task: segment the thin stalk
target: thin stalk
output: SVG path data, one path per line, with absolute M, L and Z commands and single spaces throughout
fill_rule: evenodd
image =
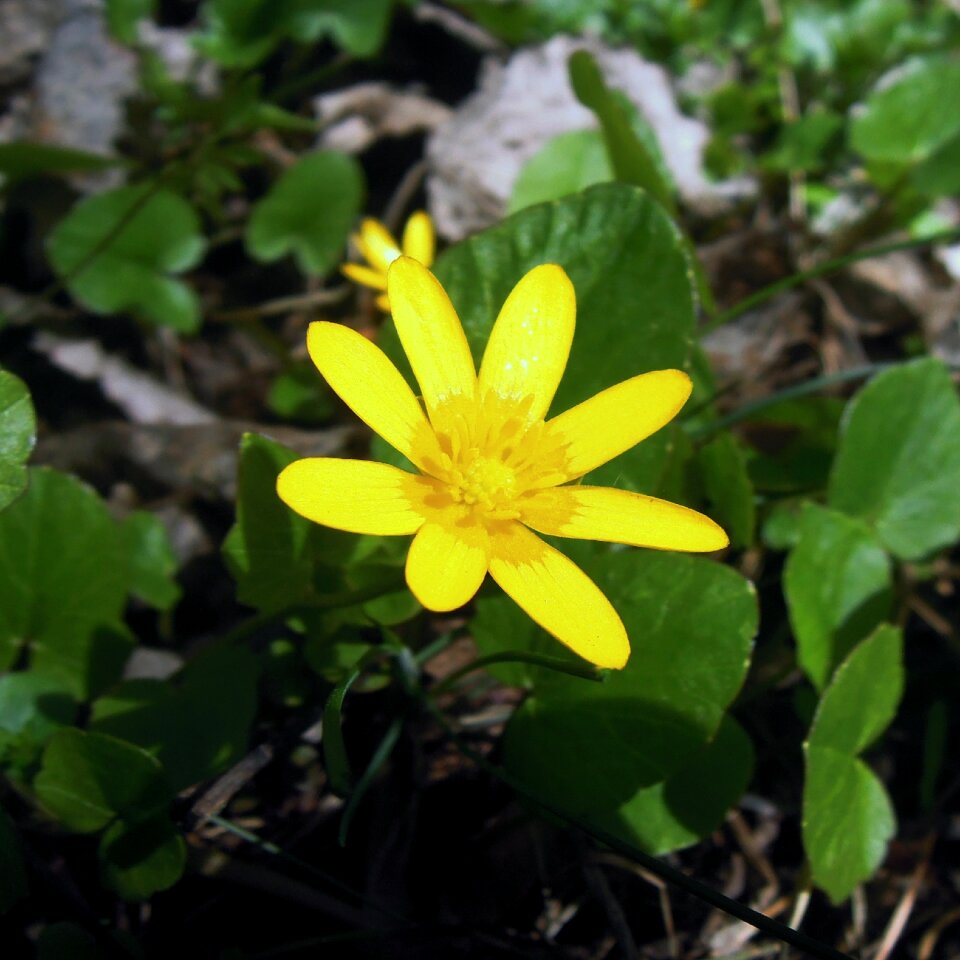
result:
M 586 664 L 580 664 L 558 658 L 521 651 L 506 651 L 480 657 L 454 672 L 435 685 L 430 691 L 430 696 L 436 696 L 448 690 L 466 675 L 491 665 L 503 663 L 526 663 L 595 682 L 602 682 L 607 672 Z
M 809 269 L 786 277 L 754 293 L 730 308 L 716 315 L 701 328 L 703 333 L 707 333 L 738 317 L 784 292 L 818 277 L 836 272 L 855 262 L 896 252 L 960 240 L 960 228 L 953 228 L 924 238 L 912 239 L 865 249 L 834 258 Z

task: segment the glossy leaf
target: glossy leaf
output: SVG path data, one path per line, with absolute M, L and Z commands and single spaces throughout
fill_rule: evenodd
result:
M 916 559 L 955 541 L 960 532 L 960 401 L 946 369 L 939 361 L 926 357 L 880 373 L 851 400 L 842 424 L 839 446 L 829 485 L 829 506 L 867 521 L 888 550 L 903 559 Z
M 343 256 L 349 232 L 359 215 L 363 192 L 363 178 L 359 165 L 352 157 L 332 151 L 320 151 L 304 157 L 283 173 L 267 194 L 254 207 L 247 227 L 246 244 L 250 255 L 263 262 L 271 262 L 292 253 L 303 273 L 321 276 L 330 271 Z
M 892 576 L 890 559 L 871 529 L 860 520 L 808 503 L 801 514 L 798 540 L 787 561 L 784 574 L 784 588 L 790 619 L 797 642 L 799 663 L 815 686 L 822 690 L 838 664 L 889 612 L 892 600 Z
M 576 812 L 617 809 L 642 789 L 667 779 L 712 738 L 744 678 L 758 617 L 753 586 L 732 570 L 705 559 L 674 554 L 625 550 L 584 551 L 576 550 L 575 557 L 609 597 L 626 625 L 633 649 L 626 668 L 613 672 L 600 684 L 560 675 L 539 686 L 510 719 L 505 736 L 504 759 L 509 770 L 539 794 Z M 501 649 L 517 649 L 516 636 L 503 636 Z
M 689 846 L 706 837 L 720 826 L 726 813 L 738 800 L 746 789 L 753 770 L 753 749 L 749 737 L 731 717 L 725 716 L 714 739 L 687 759 L 684 765 L 663 782 L 642 788 L 611 817 L 605 817 L 602 823 L 652 854 L 659 855 Z
M 693 295 L 682 238 L 658 204 L 640 190 L 623 184 L 600 184 L 567 199 L 531 207 L 444 252 L 434 269 L 457 309 L 476 361 L 480 359 L 499 309 L 518 280 L 533 267 L 546 262 L 558 263 L 567 271 L 577 294 L 577 324 L 569 361 L 550 411 L 554 415 L 625 379 L 650 370 L 688 367 L 693 326 Z M 638 489 L 655 494 L 669 455 L 675 425 L 669 425 L 641 444 L 592 473 L 584 482 Z M 384 328 L 381 344 L 412 382 L 412 376 L 391 324 Z
M 189 286 L 173 277 L 199 264 L 206 246 L 195 210 L 175 193 L 142 183 L 97 194 L 79 202 L 51 233 L 47 247 L 53 267 L 74 298 L 94 313 L 109 314 L 128 311 L 154 324 L 193 333 L 201 323 L 198 298 Z
M 903 691 L 904 679 L 902 637 L 900 630 L 885 623 L 858 645 L 839 667 L 821 699 L 808 740 L 810 747 L 825 748 L 856 755 L 864 751 L 882 734 L 894 717 Z
M 126 595 L 125 554 L 115 522 L 95 492 L 75 478 L 50 469 L 31 468 L 29 489 L 23 496 L 0 513 L 0 669 L 9 668 L 27 646 L 31 671 L 57 680 L 63 688 L 82 700 L 115 681 L 130 651 L 131 641 L 120 620 Z
M 883 786 L 862 761 L 848 754 L 831 749 L 808 746 L 806 750 L 806 777 L 803 808 L 803 837 L 813 881 L 837 904 L 847 898 L 857 885 L 872 876 L 882 861 L 896 825 L 891 803 Z
M 42 767 L 33 784 L 39 802 L 68 829 L 80 833 L 90 833 L 101 829 L 120 816 L 133 823 L 148 820 L 165 810 L 171 798 L 160 763 L 146 751 L 117 738 L 70 728 L 54 734 L 44 753 Z
M 24 491 L 27 481 L 27 472 L 25 464 L 33 448 L 36 435 L 36 420 L 30 393 L 23 381 L 11 373 L 0 370 L 0 511 Z

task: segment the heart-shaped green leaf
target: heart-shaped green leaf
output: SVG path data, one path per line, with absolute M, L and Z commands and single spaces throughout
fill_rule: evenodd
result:
M 25 384 L 17 377 L 9 372 L 0 370 L 0 511 L 21 494 L 26 487 L 27 475 L 25 464 L 35 443 L 36 421 L 30 394 Z
M 247 227 L 246 244 L 251 257 L 264 262 L 271 262 L 292 253 L 303 273 L 313 275 L 324 275 L 342 258 L 349 232 L 359 214 L 364 190 L 362 171 L 353 157 L 333 151 L 320 151 L 304 157 L 283 173 L 267 194 L 254 207 Z
M 540 685 L 511 718 L 505 735 L 504 756 L 507 768 L 539 794 L 576 812 L 616 810 L 642 789 L 667 779 L 712 738 L 743 680 L 757 623 L 757 607 L 753 586 L 734 571 L 705 559 L 674 554 L 624 550 L 575 550 L 576 558 L 606 593 L 623 620 L 633 647 L 628 665 L 598 684 L 563 676 Z M 500 649 L 516 649 L 517 636 L 500 636 Z
M 790 619 L 798 646 L 798 660 L 813 684 L 820 690 L 826 684 L 837 665 L 888 613 L 892 600 L 891 560 L 869 527 L 860 520 L 808 503 L 801 514 L 799 540 L 789 556 L 784 572 L 784 587 Z
M 130 824 L 122 820 L 115 821 L 103 834 L 98 851 L 104 885 L 116 892 L 124 901 L 146 901 L 155 893 L 173 886 L 182 876 L 186 863 L 186 846 L 183 838 L 165 813 L 146 821 Z
M 120 738 L 147 750 L 162 763 L 172 789 L 176 791 L 214 776 L 243 755 L 256 709 L 258 668 L 256 658 L 246 649 L 229 647 L 204 653 L 192 660 L 170 681 L 142 679 L 127 681 L 117 685 L 93 704 L 89 730 Z
M 561 199 L 595 184 L 612 180 L 613 174 L 602 135 L 596 130 L 583 130 L 560 134 L 549 141 L 523 165 L 513 186 L 508 211 L 514 213 L 534 204 Z
M 894 813 L 884 787 L 862 761 L 844 752 L 809 746 L 806 750 L 806 777 L 803 808 L 803 838 L 814 882 L 837 904 L 849 896 L 857 885 L 872 876 L 884 857 L 888 842 L 896 828 Z
M 960 401 L 943 363 L 927 357 L 878 374 L 851 400 L 842 424 L 839 446 L 829 485 L 829 506 L 853 516 L 861 517 L 873 527 L 882 543 L 894 554 L 906 560 L 919 558 L 955 541 L 960 533 Z
M 825 748 L 857 755 L 866 749 L 882 734 L 894 717 L 902 694 L 904 681 L 902 631 L 885 623 L 856 647 L 837 670 L 829 686 L 823 694 L 808 739 L 810 747 Z
M 910 69 L 904 70 L 895 82 L 881 87 L 869 97 L 862 113 L 855 116 L 850 128 L 851 144 L 869 161 L 907 165 L 923 161 L 960 131 L 960 115 L 955 108 L 955 95 L 960 86 L 960 59 L 932 58 L 926 61 L 914 63 Z
M 50 234 L 48 249 L 52 265 L 73 296 L 87 308 L 102 315 L 128 311 L 155 324 L 186 332 L 194 332 L 200 324 L 199 304 L 193 289 L 173 277 L 199 264 L 205 249 L 198 216 L 188 203 L 174 193 L 145 183 L 97 194 L 78 203 Z
M 629 839 L 651 854 L 659 855 L 691 845 L 713 832 L 722 822 L 727 810 L 735 804 L 748 785 L 753 767 L 753 749 L 749 737 L 731 717 L 725 716 L 715 737 L 710 743 L 690 756 L 685 764 L 665 781 L 641 789 L 612 816 L 603 817 L 602 825 Z
M 125 555 L 115 521 L 95 492 L 75 478 L 46 468 L 31 468 L 27 493 L 0 513 L 0 670 L 12 666 L 25 645 L 29 650 L 31 671 L 54 679 L 81 700 L 115 681 L 129 653 L 131 640 L 120 620 L 127 591 Z
M 96 832 L 118 817 L 133 823 L 149 820 L 166 809 L 171 797 L 161 765 L 147 751 L 114 737 L 68 728 L 55 733 L 44 753 L 42 767 L 34 781 L 34 789 L 40 802 L 70 830 L 80 833 Z

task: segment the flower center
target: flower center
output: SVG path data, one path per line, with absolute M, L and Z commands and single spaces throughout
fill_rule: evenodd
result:
M 482 523 L 519 518 L 520 502 L 525 493 L 564 482 L 566 478 L 564 445 L 548 432 L 543 421 L 529 421 L 530 398 L 519 400 L 489 393 L 480 398 L 452 396 L 433 411 L 432 422 L 439 450 L 439 459 L 424 464 L 425 472 L 438 481 L 438 492 L 447 505 L 460 504 L 474 520 Z

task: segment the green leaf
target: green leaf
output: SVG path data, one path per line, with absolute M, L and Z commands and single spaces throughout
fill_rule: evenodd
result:
M 688 758 L 685 764 L 665 781 L 641 789 L 612 816 L 603 818 L 602 825 L 625 837 L 653 855 L 660 855 L 689 846 L 708 836 L 721 824 L 726 813 L 744 793 L 752 774 L 754 753 L 750 739 L 732 718 L 725 715 L 715 738 L 711 742 Z
M 757 623 L 757 604 L 752 585 L 731 569 L 698 557 L 629 550 L 604 550 L 590 555 L 582 548 L 576 558 L 608 596 L 625 623 L 633 647 L 625 669 L 611 673 L 603 683 L 592 683 L 560 675 L 539 687 L 512 716 L 505 733 L 504 758 L 508 770 L 542 796 L 575 812 L 616 810 L 640 790 L 667 779 L 712 738 L 743 680 Z M 515 649 L 517 637 L 502 637 L 502 649 Z
M 225 67 L 250 67 L 266 57 L 275 47 L 280 35 L 281 18 L 289 4 L 283 0 L 227 0 L 207 0 L 202 9 L 205 25 L 204 31 L 194 37 L 194 44 L 205 55 Z
M 245 433 L 240 446 L 236 523 L 226 538 L 223 548 L 224 558 L 237 584 L 237 600 L 266 612 L 281 610 L 314 597 L 314 563 L 319 527 L 295 513 L 280 500 L 276 493 L 276 478 L 282 469 L 298 458 L 294 452 L 265 437 Z
M 0 675 L 0 765 L 18 778 L 24 778 L 39 760 L 42 749 L 51 736 L 60 728 L 73 722 L 77 711 L 77 704 L 55 679 L 28 670 Z
M 312 424 L 320 423 L 331 419 L 334 412 L 334 405 L 331 392 L 311 362 L 304 362 L 291 367 L 279 373 L 271 385 L 267 398 L 267 403 L 272 412 L 285 419 Z
M 635 133 L 628 112 L 622 103 L 607 86 L 602 73 L 594 58 L 586 51 L 576 51 L 570 58 L 569 67 L 571 84 L 579 101 L 595 113 L 600 123 L 612 166 L 618 180 L 640 187 L 650 193 L 673 216 L 676 212 L 672 187 L 663 174 L 653 152 Z
M 819 690 L 824 687 L 837 665 L 889 612 L 892 600 L 892 580 L 890 559 L 872 531 L 861 521 L 808 503 L 801 514 L 799 539 L 788 558 L 784 575 L 784 588 L 790 619 L 798 646 L 798 661 L 811 681 Z
M 307 155 L 283 173 L 266 195 L 253 208 L 246 232 L 246 247 L 251 256 L 262 262 L 272 262 L 292 253 L 303 273 L 313 275 L 325 275 L 342 258 L 348 235 L 360 211 L 364 187 L 362 171 L 353 157 L 333 151 L 322 151 Z
M 98 194 L 79 202 L 51 233 L 47 247 L 53 267 L 70 292 L 84 307 L 102 315 L 128 311 L 154 324 L 186 332 L 194 332 L 200 324 L 200 307 L 193 289 L 172 277 L 198 265 L 206 248 L 198 217 L 193 208 L 176 194 L 143 183 Z
M 139 20 L 154 16 L 158 0 L 107 0 L 106 7 L 106 15 L 108 28 L 112 37 L 123 44 L 132 45 L 137 42 L 137 24 Z
M 369 57 L 377 52 L 385 40 L 393 0 L 297 0 L 287 22 L 287 31 L 294 38 L 303 42 L 312 42 L 328 34 L 338 46 L 357 57 Z
M 29 391 L 24 382 L 9 372 L 0 370 L 0 511 L 23 493 L 27 483 L 27 472 L 25 464 L 33 448 L 36 437 L 36 419 Z
M 165 814 L 146 821 L 130 824 L 120 820 L 113 823 L 102 836 L 99 848 L 101 875 L 105 886 L 127 901 L 140 901 L 149 899 L 154 893 L 170 888 L 181 878 L 186 864 L 186 847 L 183 837 Z
M 150 819 L 165 810 L 171 799 L 160 763 L 147 752 L 129 743 L 106 735 L 67 728 L 55 733 L 44 752 L 43 765 L 34 782 L 34 789 L 41 804 L 61 821 L 67 829 L 80 833 L 97 832 L 119 816 L 132 823 Z
M 902 694 L 904 681 L 902 631 L 885 623 L 856 647 L 839 667 L 821 699 L 808 740 L 810 748 L 826 748 L 855 755 L 860 754 L 882 734 L 894 717 Z
M 829 484 L 829 504 L 833 508 L 864 519 L 874 528 L 881 542 L 900 559 L 916 559 L 954 542 L 960 533 L 960 401 L 946 369 L 937 359 L 923 358 L 876 375 L 850 402 L 841 429 L 839 446 Z
M 960 87 L 960 59 L 932 58 L 925 61 L 916 62 L 893 83 L 882 87 L 871 94 L 862 113 L 854 117 L 850 130 L 851 145 L 869 161 L 909 166 L 925 160 L 960 131 L 960 114 L 955 108 L 954 96 Z
M 498 311 L 515 284 L 534 266 L 547 262 L 559 263 L 569 274 L 577 296 L 577 327 L 567 368 L 551 409 L 551 415 L 567 409 L 606 388 L 647 370 L 688 367 L 694 318 L 693 295 L 682 237 L 659 205 L 641 190 L 622 184 L 600 184 L 570 198 L 529 208 L 444 252 L 434 269 L 457 309 L 475 358 L 479 362 Z M 656 492 L 670 453 L 675 427 L 671 426 L 592 473 L 585 482 Z M 414 384 L 393 325 L 385 327 L 380 344 Z
M 46 175 L 68 173 L 96 172 L 120 165 L 122 161 L 117 158 L 107 157 L 71 148 L 22 141 L 0 144 L 0 176 L 8 182 Z
M 16 828 L 4 809 L 0 806 L 0 915 L 5 913 L 29 892 L 28 883 L 17 836 Z
M 934 198 L 950 196 L 960 192 L 960 131 L 915 168 L 911 176 L 911 186 L 925 197 Z
M 712 507 L 710 514 L 727 532 L 734 547 L 746 548 L 753 544 L 756 520 L 753 488 L 747 471 L 746 458 L 741 446 L 732 434 L 725 431 L 699 451 L 699 461 L 702 472 L 704 488 L 708 500 Z
M 145 511 L 135 511 L 126 516 L 120 526 L 120 534 L 126 553 L 129 592 L 159 610 L 169 610 L 179 599 L 181 591 L 174 578 L 177 568 L 177 560 L 163 523 L 155 515 Z
M 840 114 L 824 109 L 814 109 L 793 122 L 782 126 L 775 148 L 761 158 L 763 165 L 769 169 L 786 172 L 796 170 L 815 172 L 822 170 L 829 159 L 829 149 L 844 128 L 844 119 Z
M 560 134 L 552 139 L 524 164 L 513 186 L 508 212 L 513 213 L 535 204 L 559 199 L 581 191 L 589 186 L 613 179 L 613 171 L 608 159 L 606 147 L 600 133 L 593 129 Z
M 803 806 L 803 839 L 814 883 L 827 892 L 835 904 L 849 896 L 857 885 L 872 876 L 884 857 L 889 839 L 893 836 L 896 826 L 894 814 L 885 789 L 875 776 L 859 759 L 833 749 L 808 746 L 806 750 L 806 777 Z
M 129 653 L 131 641 L 120 620 L 126 595 L 125 555 L 116 524 L 95 492 L 75 478 L 46 468 L 31 468 L 28 491 L 0 514 L 0 669 L 10 668 L 26 645 L 30 655 L 30 668 L 36 673 L 53 678 L 80 700 L 94 694 L 116 680 Z
M 257 702 L 258 663 L 253 653 L 245 648 L 228 647 L 208 651 L 191 660 L 176 676 L 166 681 L 143 679 L 127 681 L 117 685 L 93 704 L 90 725 L 91 732 L 108 734 L 141 747 L 162 763 L 172 790 L 177 792 L 200 781 L 213 777 L 241 758 L 247 747 L 250 727 L 255 717 Z

